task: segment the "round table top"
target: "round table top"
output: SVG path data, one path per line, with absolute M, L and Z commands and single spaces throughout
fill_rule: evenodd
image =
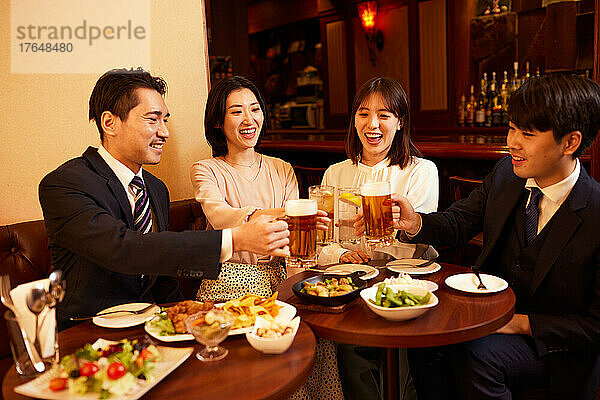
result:
M 231 335 L 221 345 L 230 351 L 224 360 L 206 363 L 199 361 L 195 356 L 195 352 L 203 347 L 195 342 L 187 341 L 174 344 L 158 342 L 158 346 L 195 347 L 195 350 L 190 357 L 149 391 L 142 399 L 182 399 L 192 397 L 196 399 L 283 399 L 288 397 L 303 383 L 314 366 L 316 339 L 310 328 L 305 323 L 301 323 L 293 344 L 285 353 L 278 355 L 265 355 L 250 347 L 244 335 Z M 59 334 L 59 343 L 61 355 L 69 354 L 86 343 L 93 343 L 99 338 L 114 340 L 144 336 L 143 326 L 123 329 L 108 329 L 95 326 L 90 321 L 66 330 Z M 14 393 L 14 387 L 29 381 L 18 376 L 14 366 L 5 375 L 2 386 L 2 396 L 7 400 L 28 398 Z
M 513 291 L 509 288 L 501 292 L 490 294 L 469 294 L 458 291 L 447 286 L 444 282 L 447 277 L 459 273 L 470 272 L 468 268 L 442 263 L 441 271 L 428 275 L 421 275 L 414 278 L 430 280 L 437 283 L 440 288 L 434 293 L 439 299 L 439 304 L 416 319 L 405 321 L 391 321 L 380 317 L 371 311 L 360 297 L 356 299 L 341 313 L 327 313 L 297 309 L 303 320 L 310 325 L 317 336 L 348 344 L 367 346 L 392 348 L 425 347 L 445 345 L 468 341 L 490 334 L 507 323 L 514 313 L 515 299 Z M 291 289 L 295 283 L 319 273 L 308 271 L 304 271 L 287 279 L 280 285 L 278 298 L 283 301 L 294 298 L 294 304 L 297 300 Z M 367 288 L 387 277 L 398 276 L 382 267 L 378 276 L 367 282 Z

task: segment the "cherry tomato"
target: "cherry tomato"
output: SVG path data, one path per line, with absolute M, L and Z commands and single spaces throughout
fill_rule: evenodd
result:
M 50 390 L 55 391 L 61 391 L 65 389 L 67 384 L 67 378 L 62 378 L 58 377 L 50 380 L 49 385 Z
M 155 357 L 154 356 L 154 355 L 151 351 L 146 348 L 141 351 L 140 356 L 142 359 L 143 360 L 144 360 Z
M 88 362 L 83 365 L 79 370 L 80 376 L 88 377 L 94 375 L 99 370 L 98 366 L 94 363 L 92 362 Z
M 120 362 L 116 361 L 112 363 L 108 367 L 107 371 L 107 375 L 109 379 L 115 380 L 120 378 L 126 374 L 127 370 L 125 366 Z

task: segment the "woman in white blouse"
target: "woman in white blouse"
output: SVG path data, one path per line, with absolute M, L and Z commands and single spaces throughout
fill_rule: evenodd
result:
M 373 78 L 360 87 L 354 98 L 346 140 L 346 152 L 349 159 L 329 167 L 324 174 L 323 184 L 339 188 L 358 187 L 367 182 L 390 182 L 392 192 L 401 194 L 408 198 L 414 208 L 427 213 L 437 210 L 439 191 L 438 171 L 434 163 L 423 158 L 410 139 L 410 116 L 407 96 L 401 85 L 391 78 Z M 346 399 L 382 398 L 382 388 L 381 384 L 383 353 L 381 349 L 338 344 L 337 351 L 338 365 Z M 319 255 L 319 264 L 344 263 L 363 263 L 372 258 L 389 258 L 436 257 L 438 252 L 428 246 L 402 243 L 395 240 L 391 246 L 373 250 L 369 255 L 364 243 L 352 248 L 343 248 L 338 243 L 324 247 Z M 405 349 L 400 349 L 399 355 L 401 367 L 399 380 L 403 385 L 409 381 Z M 408 399 L 416 398 L 411 382 L 403 391 Z
M 373 78 L 361 86 L 354 98 L 351 116 L 346 139 L 346 152 L 349 159 L 333 165 L 326 170 L 321 184 L 341 188 L 358 187 L 367 182 L 390 182 L 392 193 L 397 193 L 408 198 L 412 205 L 421 212 L 429 213 L 437 210 L 439 191 L 439 183 L 437 167 L 432 161 L 424 159 L 410 139 L 410 119 L 407 96 L 401 85 L 391 78 Z M 364 263 L 370 258 L 392 258 L 430 257 L 438 254 L 434 250 L 421 245 L 400 243 L 396 239 L 391 246 L 375 250 L 369 255 L 365 245 L 361 244 L 351 248 L 344 248 L 337 244 L 328 245 L 319 253 L 319 264 L 324 265 L 340 262 L 347 263 Z M 429 253 L 423 255 L 424 250 Z

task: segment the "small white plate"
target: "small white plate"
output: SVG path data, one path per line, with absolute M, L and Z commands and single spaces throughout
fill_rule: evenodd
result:
M 154 373 L 154 380 L 148 381 L 144 381 L 135 385 L 129 393 L 118 399 L 129 400 L 135 400 L 140 398 L 174 370 L 190 356 L 194 349 L 193 347 L 181 348 L 164 347 L 158 346 L 161 357 L 155 366 Z M 14 391 L 19 394 L 26 396 L 43 399 L 66 400 L 81 399 L 94 400 L 99 398 L 99 393 L 95 392 L 91 392 L 81 395 L 71 394 L 67 389 L 59 392 L 52 392 L 49 388 L 49 384 L 50 380 L 58 376 L 59 372 L 59 368 L 53 368 L 34 379 L 24 384 L 15 387 Z M 100 338 L 92 345 L 95 349 L 104 347 L 108 344 L 116 342 Z
M 493 293 L 505 290 L 508 286 L 507 282 L 501 278 L 491 275 L 480 273 L 481 280 L 486 286 L 488 290 L 483 290 L 477 289 L 478 283 L 476 276 L 472 273 L 464 273 L 450 276 L 444 281 L 448 286 L 460 291 L 471 293 L 483 294 L 488 293 Z
M 139 315 L 128 313 L 117 313 L 104 316 L 98 316 L 93 318 L 92 321 L 95 325 L 106 328 L 124 328 L 139 325 L 154 317 L 155 313 L 160 312 L 160 306 L 156 306 Z M 111 307 L 100 311 L 99 314 L 112 311 L 133 310 L 139 310 L 150 305 L 150 303 L 128 303 Z
M 161 336 L 159 330 L 147 323 L 144 328 L 144 329 L 149 335 L 158 340 L 165 342 L 176 342 L 181 341 L 194 340 L 193 334 L 185 333 L 186 334 L 165 335 Z M 280 306 L 278 317 L 275 317 L 275 321 L 282 323 L 286 323 L 292 320 L 296 314 L 296 308 L 292 305 L 276 299 L 276 304 Z M 248 327 L 235 329 L 229 331 L 228 336 L 248 333 L 252 331 L 253 325 Z M 219 303 L 214 306 L 220 307 L 224 305 L 224 303 Z M 151 319 L 158 318 L 157 316 Z
M 415 266 L 427 262 L 427 260 L 419 259 L 398 259 L 388 262 L 386 265 L 388 270 L 398 273 L 402 272 L 407 273 L 411 275 L 417 275 L 430 274 L 438 271 L 441 269 L 441 265 L 435 262 L 425 267 L 417 267 Z
M 343 274 L 349 274 L 353 273 L 357 271 L 363 271 L 367 273 L 359 278 L 363 280 L 368 280 L 374 278 L 379 274 L 379 270 L 373 267 L 368 265 L 358 264 L 342 264 L 338 265 L 332 266 L 324 270 L 328 273 Z

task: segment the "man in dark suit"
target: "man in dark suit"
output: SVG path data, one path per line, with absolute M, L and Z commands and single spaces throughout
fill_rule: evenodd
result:
M 457 202 L 444 212 L 417 215 L 405 198 L 395 197 L 400 210 L 397 227 L 405 232 L 399 236 L 404 240 L 441 245 L 459 246 L 483 230 L 484 247 L 477 261 L 482 270 L 506 279 L 516 296 L 516 311 L 512 319 L 494 334 L 459 345 L 409 351 L 409 361 L 419 399 L 463 398 L 468 399 L 492 398 L 509 399 L 521 390 L 548 386 L 554 398 L 594 398 L 600 382 L 600 229 L 600 185 L 588 175 L 578 159 L 592 143 L 600 127 L 600 86 L 593 81 L 575 76 L 555 75 L 531 79 L 512 95 L 509 102 L 510 125 L 506 142 L 511 156 L 501 160 L 480 186 L 467 198 Z
M 89 119 L 95 121 L 100 133 L 101 145 L 98 149 L 90 147 L 79 157 L 66 162 L 44 178 L 39 187 L 40 202 L 43 210 L 53 267 L 63 271 L 67 289 L 65 299 L 57 306 L 59 330 L 74 324 L 68 318 L 92 315 L 107 307 L 130 302 L 169 302 L 182 299 L 175 276 L 214 279 L 219 275 L 221 262 L 226 261 L 234 251 L 242 250 L 276 256 L 288 255 L 288 238 L 287 223 L 266 217 L 254 219 L 240 226 L 220 231 L 204 231 L 168 232 L 169 194 L 163 182 L 142 168 L 146 164 L 157 164 L 160 160 L 165 142 L 169 135 L 166 124 L 170 114 L 163 99 L 167 84 L 160 78 L 139 70 L 112 70 L 104 74 L 95 85 L 89 101 Z

